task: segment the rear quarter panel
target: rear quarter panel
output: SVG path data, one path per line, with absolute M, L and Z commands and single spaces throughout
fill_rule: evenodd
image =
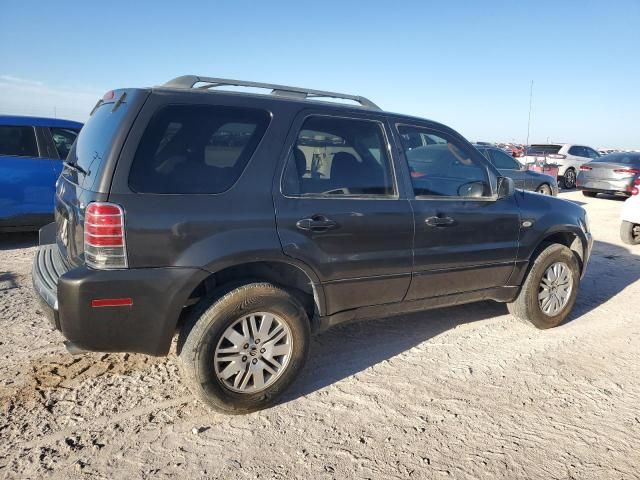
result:
M 300 108 L 294 104 L 266 101 L 258 97 L 219 95 L 207 92 L 201 94 L 192 92 L 186 93 L 159 89 L 149 97 L 128 136 L 116 167 L 108 200 L 123 205 L 125 211 L 126 237 L 130 266 L 134 268 L 172 266 L 198 267 L 213 272 L 231 265 L 274 258 L 285 258 L 277 234 L 271 189 L 273 176 L 291 120 Z M 128 184 L 129 171 L 141 137 L 152 115 L 163 106 L 177 104 L 244 106 L 269 111 L 272 117 L 262 140 L 237 181 L 228 191 L 218 194 L 142 194 L 132 191 Z

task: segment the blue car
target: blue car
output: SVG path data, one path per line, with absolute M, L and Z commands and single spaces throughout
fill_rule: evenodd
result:
M 52 221 L 54 216 L 54 206 L 55 184 L 67 155 L 81 128 L 82 123 L 57 119 L 0 115 L 0 231 L 22 231 L 35 230 Z

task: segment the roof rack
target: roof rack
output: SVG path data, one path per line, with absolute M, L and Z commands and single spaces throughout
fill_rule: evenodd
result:
M 163 85 L 164 87 L 186 89 L 197 89 L 206 90 L 212 88 L 227 86 L 236 86 L 262 88 L 271 90 L 271 94 L 281 96 L 302 99 L 327 98 L 344 99 L 353 101 L 358 103 L 363 107 L 371 109 L 380 110 L 380 107 L 365 97 L 339 93 L 288 86 L 248 81 L 196 76 L 197 75 L 185 75 L 173 79 Z M 199 83 L 205 84 L 197 87 L 194 86 Z

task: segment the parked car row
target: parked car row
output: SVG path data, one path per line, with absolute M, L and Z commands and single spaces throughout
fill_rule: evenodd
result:
M 63 161 L 67 156 L 82 126 L 77 122 L 55 119 L 0 115 L 0 231 L 34 230 L 53 220 L 55 187 L 56 181 L 61 172 Z
M 496 147 L 490 147 L 483 145 L 474 145 L 499 171 L 502 175 L 513 179 L 515 183 L 515 187 L 540 193 L 554 196 L 558 194 L 558 186 L 556 178 L 545 174 L 529 170 L 527 166 L 520 163 L 501 149 Z

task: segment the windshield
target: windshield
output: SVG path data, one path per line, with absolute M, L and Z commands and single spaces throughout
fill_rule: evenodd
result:
M 108 154 L 119 126 L 127 111 L 126 102 L 113 112 L 113 103 L 104 103 L 96 110 L 83 127 L 67 158 L 68 162 L 77 164 L 87 175 L 77 174 L 77 184 L 86 189 L 92 189 L 101 172 L 104 160 Z

